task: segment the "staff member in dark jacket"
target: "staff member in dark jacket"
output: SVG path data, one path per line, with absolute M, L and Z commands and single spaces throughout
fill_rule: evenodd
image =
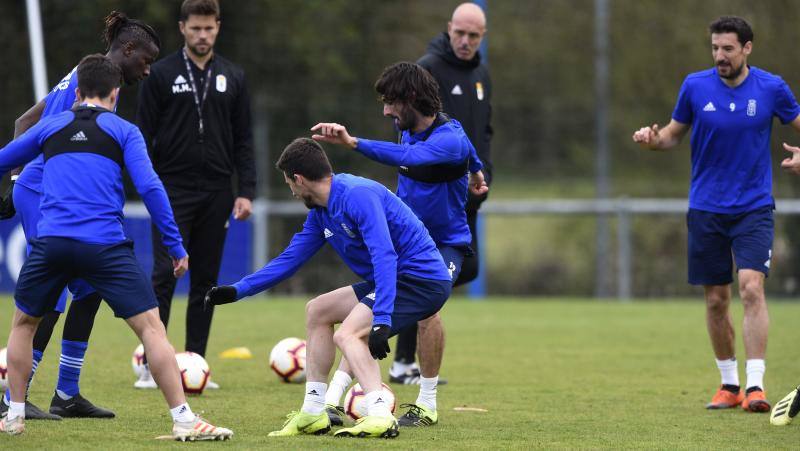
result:
M 481 8 L 473 3 L 463 3 L 456 8 L 446 31 L 441 33 L 429 43 L 426 54 L 418 60 L 419 64 L 430 72 L 438 83 L 443 112 L 459 121 L 484 165 L 483 171 L 486 184 L 492 184 L 492 165 L 490 153 L 490 142 L 493 134 L 491 124 L 491 82 L 487 66 L 483 64 L 478 50 L 486 30 L 486 18 Z M 390 372 L 390 382 L 412 384 L 419 383 L 419 371 L 415 363 L 415 358 L 417 335 L 415 326 L 399 334 L 395 361 Z M 466 208 L 467 220 L 472 237 L 471 248 L 475 254 L 465 259 L 455 286 L 470 282 L 477 277 L 479 269 L 478 246 L 476 227 L 479 206 L 486 198 L 488 194 L 476 195 L 470 192 Z
M 213 311 L 202 308 L 204 295 L 217 281 L 231 207 L 235 219 L 242 220 L 250 216 L 255 189 L 255 174 L 249 99 L 242 69 L 214 52 L 213 47 L 220 28 L 219 6 L 216 0 L 185 0 L 182 5 L 179 26 L 185 40 L 184 47 L 153 65 L 150 79 L 140 89 L 137 120 L 147 142 L 155 169 L 165 185 L 182 236 L 192 257 L 192 265 L 186 331 L 186 350 L 205 356 Z M 167 325 L 176 282 L 172 275 L 171 263 L 157 231 L 153 229 L 154 264 L 152 282 L 159 303 L 161 320 Z M 138 388 L 156 388 L 148 371 L 134 384 Z M 231 185 L 235 175 L 238 187 L 235 200 Z M 208 388 L 217 388 L 216 384 L 209 383 Z

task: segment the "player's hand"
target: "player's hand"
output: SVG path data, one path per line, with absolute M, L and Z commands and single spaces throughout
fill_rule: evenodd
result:
M 231 286 L 217 286 L 211 288 L 206 294 L 204 300 L 204 310 L 207 310 L 211 306 L 231 303 L 236 301 L 237 291 L 235 287 Z
M 641 147 L 653 150 L 658 148 L 660 144 L 659 125 L 654 123 L 652 126 L 641 128 L 633 134 L 633 141 L 639 144 Z
M 353 148 L 355 148 L 357 144 L 357 139 L 349 135 L 346 128 L 343 125 L 335 123 L 319 123 L 310 129 L 313 132 L 312 139 L 319 141 L 346 146 Z
M 390 333 L 390 327 L 386 325 L 373 325 L 368 338 L 368 347 L 373 358 L 380 360 L 386 357 L 390 351 L 391 352 L 388 341 Z
M 188 270 L 189 266 L 189 259 L 188 255 L 180 259 L 172 258 L 173 266 L 173 274 L 175 278 L 179 278 L 183 276 Z
M 487 193 L 490 190 L 486 182 L 482 171 L 477 171 L 479 172 L 469 174 L 469 192 L 475 196 L 480 196 Z
M 792 153 L 792 156 L 789 158 L 785 158 L 781 163 L 781 167 L 795 174 L 800 175 L 800 147 L 791 146 L 783 142 L 784 149 Z
M 239 220 L 245 220 L 251 215 L 252 211 L 252 203 L 249 199 L 242 197 L 237 197 L 234 204 L 233 213 L 234 219 Z

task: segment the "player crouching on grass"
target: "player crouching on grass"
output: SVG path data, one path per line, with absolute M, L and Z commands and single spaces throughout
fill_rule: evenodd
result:
M 322 146 L 309 138 L 300 138 L 291 143 L 283 152 L 276 164 L 295 197 L 301 199 L 310 210 L 302 231 L 294 235 L 288 247 L 262 269 L 231 286 L 214 287 L 207 293 L 206 302 L 213 305 L 225 304 L 262 292 L 292 275 L 328 241 L 345 263 L 365 282 L 340 288 L 312 299 L 306 306 L 307 347 L 306 366 L 306 395 L 300 411 L 290 413 L 282 429 L 268 434 L 275 437 L 327 433 L 332 427 L 325 408 L 327 379 L 334 362 L 337 347 L 341 350 L 366 394 L 367 414 L 352 427 L 338 430 L 334 436 L 394 438 L 399 434 L 398 423 L 381 395 L 380 369 L 376 360 L 385 358 L 389 350 L 388 339 L 402 329 L 421 320 L 437 316 L 451 292 L 450 276 L 442 258 L 424 225 L 404 203 L 384 186 L 371 180 L 347 174 L 334 174 Z M 334 333 L 334 325 L 340 323 L 340 327 Z
M 173 259 L 174 275 L 179 278 L 188 270 L 188 259 L 163 186 L 152 168 L 142 136 L 137 128 L 111 112 L 117 100 L 122 72 L 108 57 L 97 54 L 85 57 L 78 66 L 78 86 L 76 94 L 81 103 L 73 110 L 47 117 L 0 151 L 0 174 L 26 163 L 43 153 L 45 163 L 42 183 L 41 218 L 39 225 L 39 236 L 21 270 L 15 293 L 16 309 L 8 342 L 9 387 L 11 394 L 10 408 L 0 422 L 0 430 L 12 435 L 23 434 L 25 427 L 25 391 L 32 364 L 32 341 L 38 324 L 45 313 L 53 309 L 59 294 L 72 279 L 83 278 L 104 298 L 117 316 L 126 320 L 142 342 L 150 358 L 150 368 L 170 408 L 173 421 L 172 436 L 178 440 L 223 440 L 232 436 L 232 431 L 212 426 L 193 413 L 186 402 L 173 349 L 158 315 L 158 306 L 151 288 L 134 255 L 131 241 L 126 239 L 122 226 L 124 198 L 121 169 L 126 169 L 160 231 Z

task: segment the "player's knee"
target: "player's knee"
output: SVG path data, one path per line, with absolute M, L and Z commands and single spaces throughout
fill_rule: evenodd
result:
M 748 280 L 740 282 L 740 296 L 745 307 L 758 305 L 764 302 L 764 289 L 762 281 L 756 278 L 752 278 Z
M 357 336 L 352 331 L 345 328 L 340 328 L 334 332 L 333 336 L 333 340 L 335 344 L 339 349 L 343 349 L 347 344 L 354 340 L 361 339 Z
M 706 301 L 707 309 L 713 314 L 723 314 L 727 313 L 730 302 L 730 298 L 721 293 L 716 292 L 706 293 Z

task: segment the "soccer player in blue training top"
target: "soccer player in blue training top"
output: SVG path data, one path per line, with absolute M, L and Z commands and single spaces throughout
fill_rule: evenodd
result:
M 231 286 L 214 287 L 207 295 L 206 302 L 215 305 L 227 303 L 261 292 L 289 277 L 327 242 L 363 282 L 337 289 L 311 300 L 306 307 L 307 346 L 305 399 L 300 411 L 291 413 L 283 428 L 269 436 L 288 436 L 304 434 L 325 434 L 332 425 L 325 409 L 326 382 L 339 347 L 366 393 L 367 414 L 352 427 L 338 430 L 336 436 L 393 438 L 399 434 L 397 422 L 382 397 L 380 371 L 376 359 L 384 359 L 389 351 L 388 338 L 410 324 L 437 315 L 451 292 L 450 275 L 427 230 L 414 214 L 401 200 L 382 185 L 371 180 L 347 174 L 334 174 L 323 148 L 314 140 L 300 137 L 286 147 L 277 163 L 294 196 L 301 199 L 310 210 L 301 232 L 295 234 L 288 247 L 265 267 Z M 334 325 L 340 323 L 340 327 L 334 333 Z
M 712 409 L 740 407 L 751 412 L 767 412 L 771 408 L 764 391 L 765 357 L 769 322 L 763 283 L 769 271 L 774 230 L 771 162 L 769 146 L 773 117 L 800 132 L 800 108 L 787 84 L 780 77 L 746 64 L 753 47 L 753 33 L 749 24 L 741 18 L 725 16 L 710 24 L 711 45 L 714 68 L 688 75 L 682 85 L 670 123 L 662 129 L 657 124 L 639 129 L 633 135 L 633 140 L 645 149 L 664 150 L 676 146 L 691 127 L 691 180 L 688 215 L 688 278 L 690 284 L 704 285 L 707 327 L 721 377 L 721 386 L 706 407 Z M 743 332 L 746 358 L 747 383 L 744 391 L 740 387 L 735 349 L 734 329 L 730 313 L 732 274 L 734 259 L 738 274 L 740 294 L 744 308 Z
M 116 104 L 122 72 L 108 57 L 97 54 L 85 57 L 77 67 L 79 105 L 74 110 L 47 117 L 0 151 L 0 174 L 36 158 L 40 153 L 44 155 L 44 170 L 42 178 L 41 219 L 38 226 L 38 239 L 32 243 L 32 250 L 20 273 L 15 293 L 16 309 L 8 342 L 9 387 L 12 400 L 7 413 L 0 422 L 0 430 L 15 436 L 24 431 L 26 387 L 32 364 L 32 345 L 34 333 L 43 315 L 54 308 L 59 294 L 72 279 L 81 278 L 93 286 L 118 317 L 124 318 L 145 346 L 152 371 L 171 410 L 173 421 L 173 437 L 180 440 L 209 440 L 230 438 L 231 430 L 214 427 L 192 413 L 184 397 L 173 349 L 158 315 L 158 305 L 152 290 L 133 253 L 132 242 L 125 237 L 122 225 L 124 198 L 122 170 L 126 169 L 160 231 L 173 258 L 174 276 L 181 277 L 188 268 L 188 259 L 163 186 L 153 170 L 140 130 L 111 112 Z
M 482 164 L 459 122 L 442 114 L 437 82 L 428 71 L 415 63 L 399 62 L 386 68 L 374 86 L 383 101 L 383 114 L 392 119 L 401 133 L 400 144 L 352 137 L 343 125 L 332 123 L 321 123 L 312 127 L 314 139 L 350 147 L 376 161 L 399 168 L 398 197 L 406 203 L 427 228 L 448 268 L 452 281 L 457 280 L 464 260 L 471 253 L 470 244 L 472 239 L 465 210 L 468 190 L 468 171 L 475 179 L 469 184 L 477 196 L 488 191 L 481 172 Z M 418 334 L 420 361 L 420 390 L 415 404 L 405 404 L 409 409 L 399 420 L 399 426 L 419 426 L 436 424 L 438 420 L 436 393 L 444 346 L 444 334 L 441 318 L 437 315 L 419 323 Z M 351 376 L 346 359 L 342 359 L 339 369 L 334 375 L 326 398 L 327 409 L 333 424 L 342 424 L 341 409 L 336 407 L 351 381 Z
M 57 385 L 51 401 L 49 414 L 42 411 L 26 399 L 26 419 L 59 419 L 65 417 L 114 418 L 112 411 L 95 406 L 80 394 L 79 379 L 95 316 L 102 300 L 98 293 L 84 281 L 76 280 L 69 284 L 73 297 L 64 325 Z M 158 55 L 160 43 L 155 31 L 145 23 L 128 17 L 123 13 L 114 11 L 105 18 L 104 38 L 109 48 L 107 56 L 122 69 L 124 84 L 134 84 L 149 74 L 150 65 Z M 13 200 L 20 217 L 26 239 L 30 243 L 37 238 L 37 225 L 41 217 L 39 209 L 44 158 L 40 155 L 26 166 L 16 181 L 13 191 Z M 74 68 L 45 98 L 34 106 L 16 121 L 14 136 L 18 137 L 41 119 L 71 109 L 76 101 L 77 74 Z M 41 360 L 56 323 L 66 307 L 66 290 L 54 309 L 45 313 L 34 338 L 31 381 Z M 0 415 L 7 410 L 10 396 L 8 390 L 0 403 Z

